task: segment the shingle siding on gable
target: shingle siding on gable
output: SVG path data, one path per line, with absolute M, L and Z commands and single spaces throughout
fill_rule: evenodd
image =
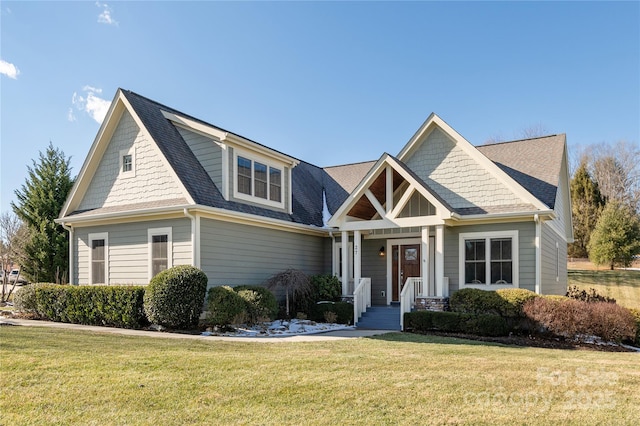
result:
M 174 178 L 167 169 L 156 149 L 140 130 L 131 116 L 126 110 L 123 114 L 79 207 L 79 210 L 93 209 L 97 208 L 150 201 L 156 201 L 183 197 L 184 195 Z M 135 176 L 123 178 L 120 173 L 120 151 L 129 149 L 135 145 Z
M 567 226 L 571 225 L 566 223 L 565 218 L 566 211 L 568 207 L 565 202 L 565 197 L 569 197 L 566 193 L 564 184 L 560 184 L 557 189 L 555 202 L 554 209 L 556 213 L 556 218 L 552 221 L 559 230 L 566 235 Z M 561 176 L 566 176 L 566 166 L 563 164 L 561 172 Z
M 193 152 L 220 191 L 223 191 L 222 166 L 222 155 L 223 151 L 219 145 L 215 143 L 213 139 L 207 137 L 178 127 L 178 131 L 184 140 Z
M 405 163 L 412 171 L 454 208 L 464 208 L 518 204 L 523 202 L 495 177 L 468 155 L 440 130 L 435 128 Z

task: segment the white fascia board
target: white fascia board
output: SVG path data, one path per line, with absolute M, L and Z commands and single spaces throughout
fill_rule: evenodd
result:
M 261 145 L 232 133 L 228 133 L 225 140 L 247 150 L 256 152 L 284 163 L 293 168 L 301 162 L 294 158 Z
M 191 130 L 208 137 L 212 137 L 220 141 L 224 141 L 226 139 L 228 132 L 223 131 L 210 126 L 208 126 L 194 120 L 184 117 L 162 110 L 162 115 L 167 119 L 179 126 Z
M 123 97 L 121 90 L 119 88 L 114 97 L 85 159 L 74 184 L 71 189 L 63 207 L 58 216 L 62 218 L 75 209 L 79 203 L 90 183 L 91 177 L 95 171 L 106 148 L 106 144 L 112 136 L 124 110 L 124 105 L 120 102 Z M 102 142 L 104 140 L 108 141 Z
M 451 226 L 473 225 L 478 224 L 497 223 L 501 223 L 521 221 L 525 219 L 535 220 L 536 215 L 542 220 L 552 220 L 555 216 L 555 212 L 548 209 L 544 211 L 531 211 L 527 212 L 505 213 L 488 214 L 466 215 L 461 215 L 457 213 L 452 213 L 451 219 L 447 220 L 447 224 Z
M 495 177 L 517 196 L 542 210 L 549 208 L 490 160 L 468 141 L 438 116 L 432 113 L 401 151 L 397 157 L 402 162 L 411 153 L 415 146 L 419 141 L 436 127 L 440 128 L 449 137 L 462 149 Z

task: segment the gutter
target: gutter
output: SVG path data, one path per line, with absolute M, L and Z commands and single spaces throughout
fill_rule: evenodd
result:
M 187 208 L 184 208 L 183 211 L 184 215 L 191 220 L 191 229 L 192 251 L 192 265 L 195 267 L 200 268 L 200 261 L 197 251 L 199 240 L 199 236 L 196 228 L 196 223 L 197 217 L 191 214 L 190 214 Z
M 451 219 L 458 221 L 475 220 L 484 220 L 489 221 L 493 219 L 508 218 L 532 218 L 534 221 L 541 217 L 550 218 L 552 219 L 556 217 L 554 210 L 538 210 L 538 211 L 507 213 L 484 214 L 466 215 L 461 215 L 455 212 L 451 212 Z
M 222 218 L 233 219 L 237 222 L 242 222 L 249 223 L 256 226 L 262 226 L 270 224 L 283 228 L 306 232 L 316 233 L 320 236 L 327 236 L 329 231 L 325 228 L 312 225 L 301 224 L 260 216 L 213 207 L 200 205 L 186 204 L 188 205 L 179 205 L 106 213 L 77 217 L 71 216 L 55 219 L 54 222 L 59 224 L 68 223 L 81 224 L 85 223 L 89 224 L 93 222 L 155 215 L 159 215 L 169 213 L 181 214 L 185 216 L 184 210 L 188 209 L 193 212 L 198 211 L 206 214 L 210 214 Z

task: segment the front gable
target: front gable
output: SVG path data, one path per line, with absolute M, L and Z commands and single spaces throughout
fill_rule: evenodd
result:
M 344 230 L 398 228 L 429 224 L 430 225 L 443 224 L 445 220 L 451 217 L 451 209 L 438 195 L 434 193 L 409 170 L 388 154 L 384 154 L 331 218 L 328 225 L 332 227 L 337 227 Z

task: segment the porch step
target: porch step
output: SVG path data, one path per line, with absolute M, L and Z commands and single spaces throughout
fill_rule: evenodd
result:
M 400 309 L 399 305 L 391 305 L 389 306 L 373 306 L 368 308 L 357 323 L 357 328 L 362 329 L 399 330 L 401 330 L 400 323 Z

